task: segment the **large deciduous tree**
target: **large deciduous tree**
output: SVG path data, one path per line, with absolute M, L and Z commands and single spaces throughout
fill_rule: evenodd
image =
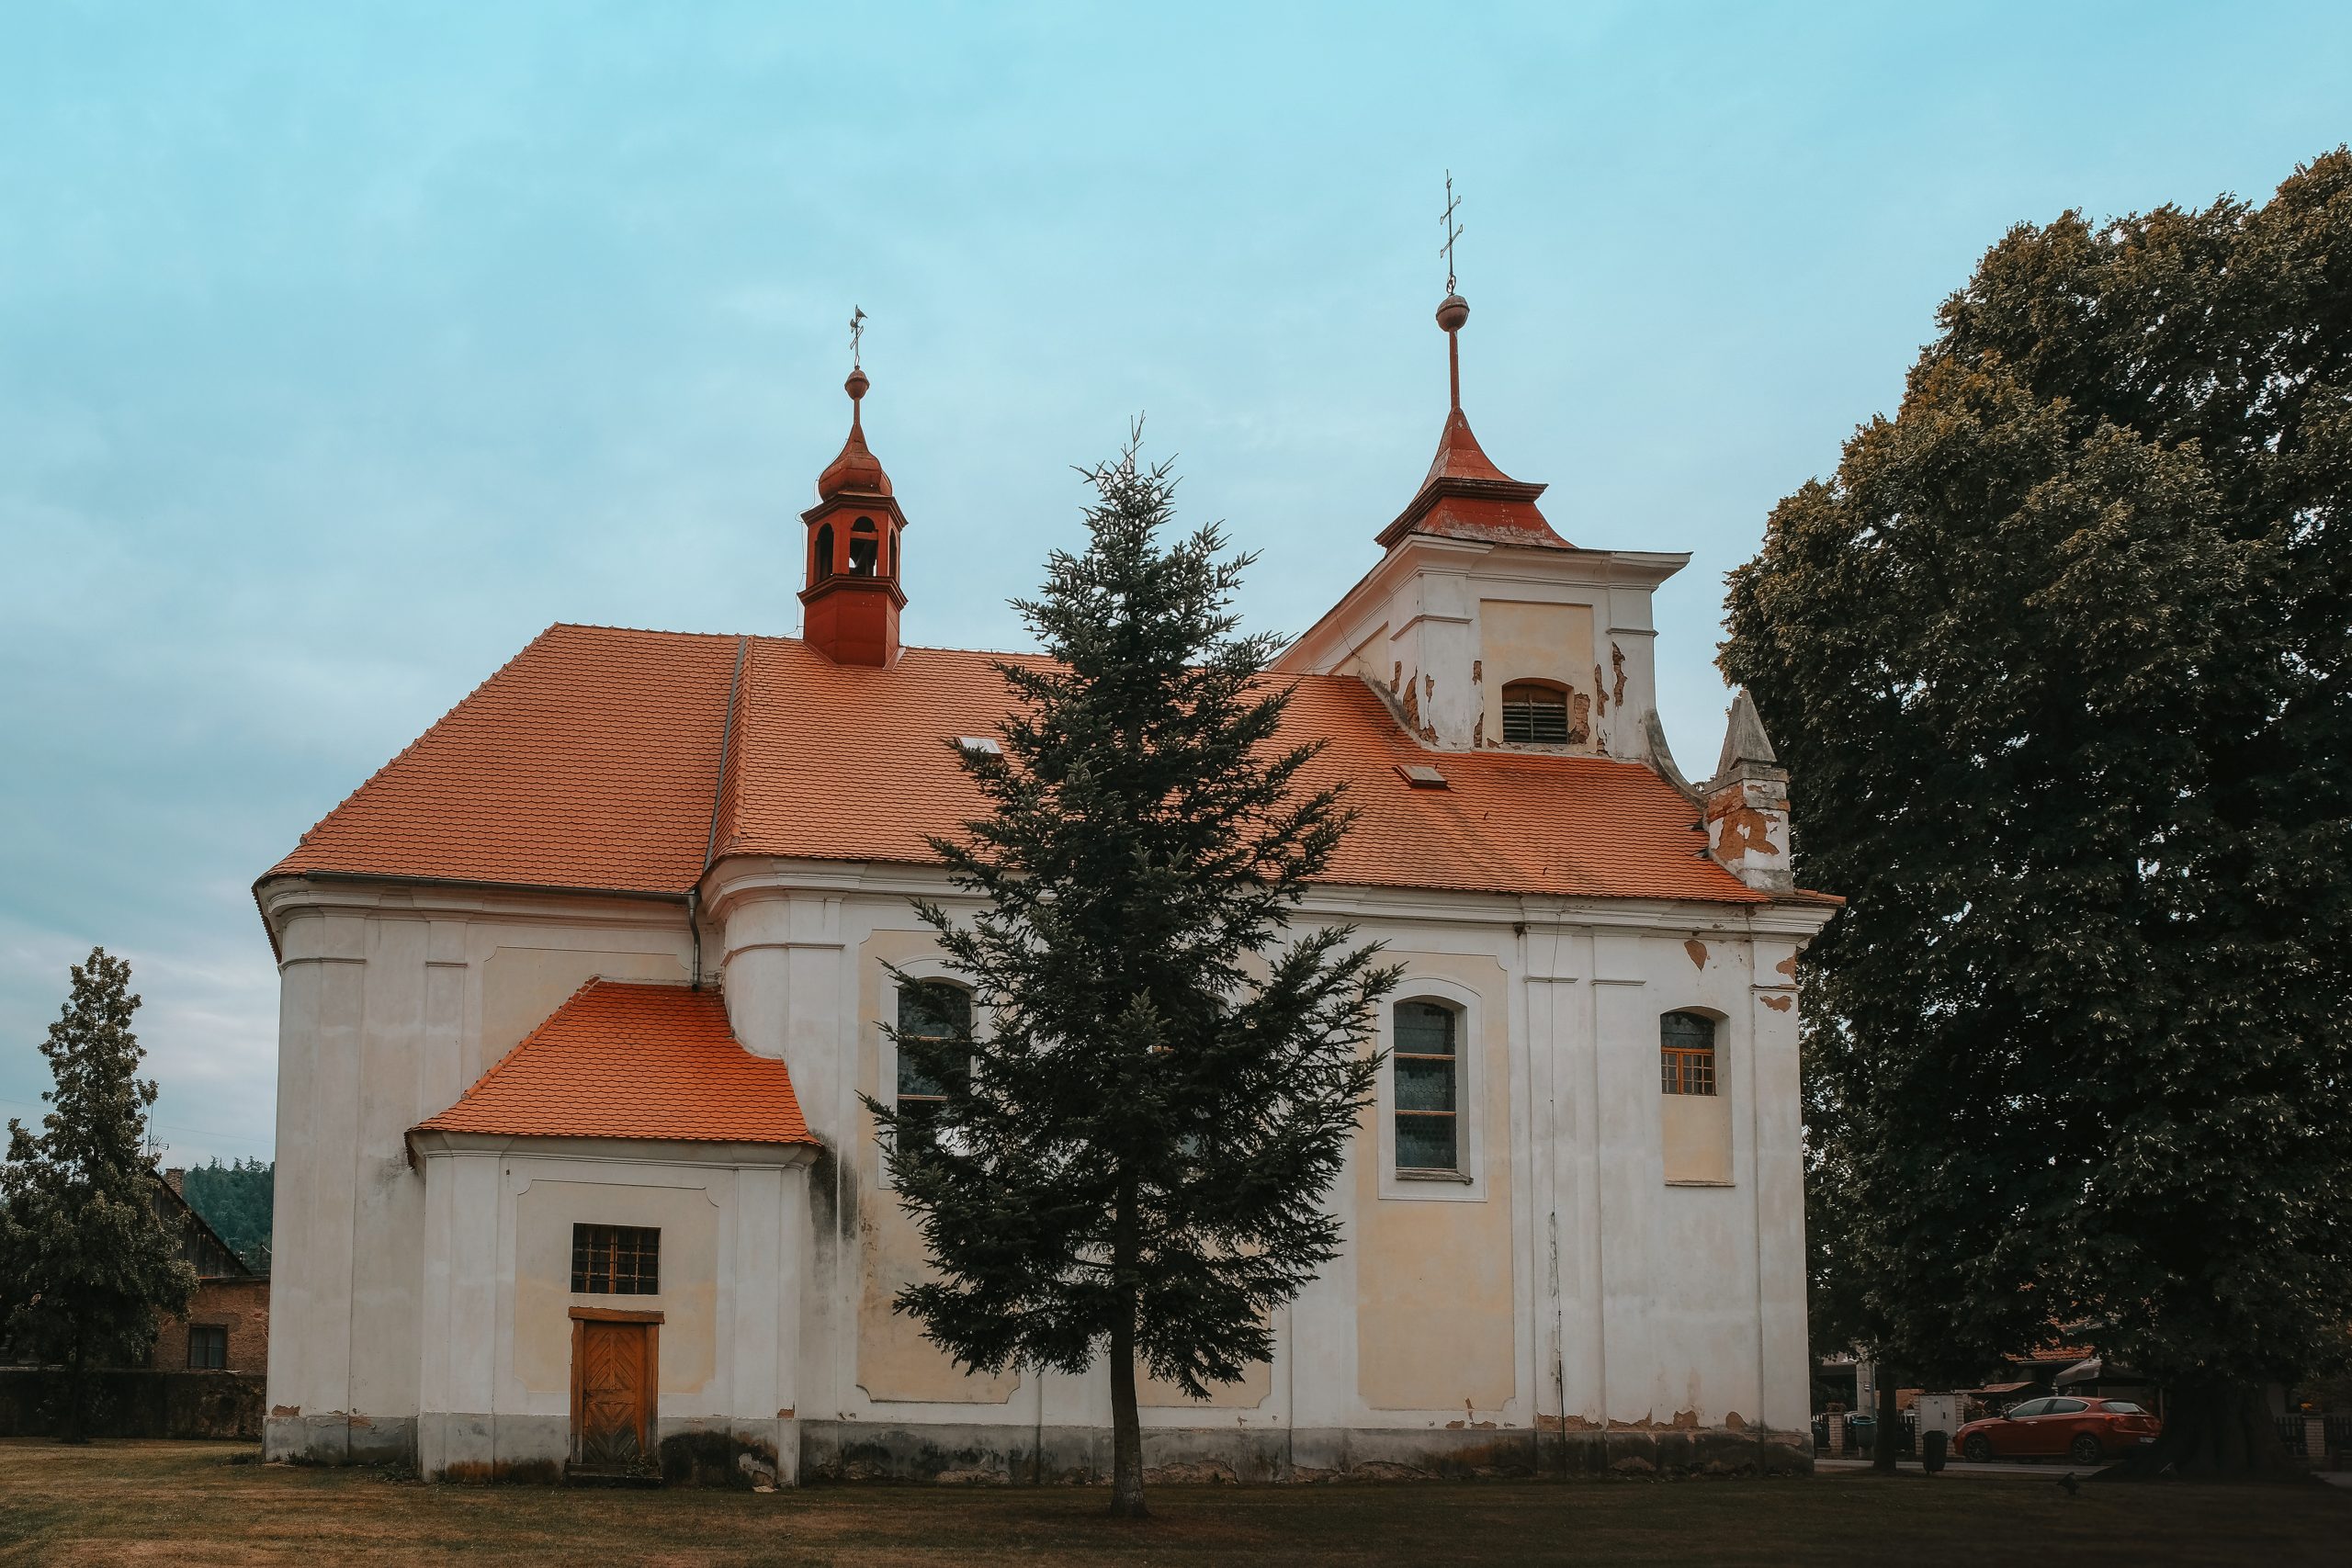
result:
M 1015 1363 L 1074 1372 L 1105 1362 L 1114 1419 L 1113 1513 L 1144 1513 L 1137 1367 L 1200 1396 L 1272 1357 L 1271 1315 L 1336 1255 L 1337 1224 L 1323 1202 L 1374 1082 L 1371 1009 L 1395 978 L 1348 927 L 1289 925 L 1308 880 L 1327 864 L 1351 819 L 1336 788 L 1308 788 L 1299 776 L 1317 749 L 1279 736 L 1290 692 L 1266 675 L 1278 638 L 1240 633 L 1229 603 L 1250 558 L 1227 558 L 1214 526 L 1162 547 L 1175 488 L 1165 468 L 1139 467 L 1134 446 L 1096 470 L 1085 553 L 1055 553 L 1041 597 L 1017 604 L 1050 660 L 999 663 L 1015 703 L 992 748 L 960 745 L 961 761 L 992 810 L 956 839 L 933 840 L 959 885 L 984 901 L 968 921 L 933 903 L 919 907 L 987 1021 L 893 1032 L 898 1051 L 942 1099 L 868 1105 L 889 1136 L 896 1196 L 919 1217 L 935 1278 L 902 1290 L 896 1303 L 963 1364 L 992 1371 Z M 928 983 L 899 976 L 944 1020 L 972 1017 Z
M 156 1216 L 156 1175 L 144 1148 L 147 1111 L 158 1094 L 154 1083 L 136 1077 L 143 1053 L 130 1025 L 141 999 L 129 992 L 130 965 L 99 949 L 71 970 L 73 993 L 40 1047 L 55 1079 L 39 1133 L 11 1118 L 6 1160 L 0 1164 L 0 1307 L 18 1345 L 67 1370 L 67 1404 L 60 1434 L 69 1443 L 85 1438 L 88 1369 L 141 1360 L 153 1344 L 158 1314 L 185 1314 L 196 1285 L 195 1273 Z
M 1750 688 L 1815 810 L 1799 826 L 1804 876 L 1852 900 L 1810 954 L 1807 1103 L 1819 1305 L 1836 1327 L 1927 1377 L 1961 1377 L 2064 1325 L 2168 1388 L 2166 1433 L 2137 1469 L 2242 1472 L 2284 1463 L 2259 1392 L 2344 1363 L 2352 1308 L 2352 157 L 2342 148 L 2297 171 L 2267 203 L 2162 209 L 2094 226 L 2076 213 L 2010 231 L 1940 311 L 1941 333 L 1911 369 L 1899 415 L 1860 428 L 1830 481 L 1810 483 L 1778 505 L 1759 558 L 1734 573 L 1724 671 Z

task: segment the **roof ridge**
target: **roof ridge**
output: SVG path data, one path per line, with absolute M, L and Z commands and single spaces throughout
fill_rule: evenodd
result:
M 752 634 L 675 630 L 659 627 L 624 626 L 606 623 L 587 623 L 558 621 L 549 625 L 548 630 L 577 630 L 619 632 L 633 635 L 672 638 L 692 638 L 716 640 L 726 640 Z

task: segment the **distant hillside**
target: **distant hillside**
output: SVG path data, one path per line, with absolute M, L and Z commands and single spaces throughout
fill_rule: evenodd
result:
M 183 1198 L 221 1237 L 248 1267 L 262 1274 L 269 1273 L 274 1189 L 274 1161 L 241 1160 L 226 1166 L 215 1159 L 207 1166 L 186 1170 Z

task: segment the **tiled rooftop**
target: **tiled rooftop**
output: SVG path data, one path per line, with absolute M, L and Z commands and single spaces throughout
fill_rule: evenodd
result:
M 734 1039 L 718 993 L 671 986 L 594 980 L 584 986 L 485 1074 L 452 1106 L 415 1129 L 514 1136 L 585 1137 L 777 1144 L 812 1143 L 783 1061 L 752 1055 Z
M 989 653 L 911 648 L 888 670 L 837 665 L 796 639 L 673 634 L 561 625 L 548 629 L 322 821 L 270 874 L 344 873 L 682 895 L 700 877 L 707 852 L 930 863 L 926 835 L 953 836 L 983 805 L 947 743 L 958 736 L 991 734 L 1010 702 Z M 1306 776 L 1310 784 L 1344 782 L 1360 819 L 1323 878 L 1326 883 L 1512 894 L 1755 903 L 1765 900 L 1704 856 L 1694 808 L 1645 765 L 1610 759 L 1501 752 L 1429 753 L 1400 728 L 1376 694 L 1352 676 L 1301 677 L 1284 736 L 1329 742 Z M 1405 762 L 1435 762 L 1449 787 L 1415 790 L 1396 771 Z

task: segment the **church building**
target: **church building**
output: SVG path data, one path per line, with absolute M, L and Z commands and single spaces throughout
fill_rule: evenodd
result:
M 1063 1481 L 1109 1473 L 1107 1378 L 958 1369 L 892 1301 L 927 1265 L 860 1097 L 918 1099 L 934 1088 L 899 1063 L 885 1030 L 936 1027 L 889 975 L 954 980 L 910 899 L 970 908 L 925 844 L 983 809 L 946 741 L 991 737 L 1011 702 L 987 655 L 909 643 L 902 565 L 939 502 L 899 496 L 863 432 L 863 369 L 849 378 L 850 433 L 803 514 L 800 636 L 550 626 L 337 807 L 254 886 L 282 976 L 267 1453 L 331 1463 L 404 1460 L 430 1478 L 528 1478 L 660 1464 L 675 1477 Z M 1655 711 L 1652 595 L 1688 556 L 1572 545 L 1480 447 L 1460 404 L 1458 295 L 1439 308 L 1454 375 L 1434 462 L 1394 521 L 1366 520 L 1368 571 L 1284 654 L 1290 737 L 1325 741 L 1307 784 L 1343 782 L 1360 819 L 1297 919 L 1355 922 L 1405 973 L 1379 1014 L 1380 1086 L 1330 1199 L 1345 1250 L 1277 1319 L 1274 1358 L 1204 1400 L 1145 1381 L 1145 1462 L 1160 1475 L 1276 1481 L 1332 1476 L 1804 1467 L 1810 1460 L 1795 958 L 1838 902 L 1792 886 L 1786 778 L 1743 694 L 1712 779 L 1690 784 L 1668 756 Z

